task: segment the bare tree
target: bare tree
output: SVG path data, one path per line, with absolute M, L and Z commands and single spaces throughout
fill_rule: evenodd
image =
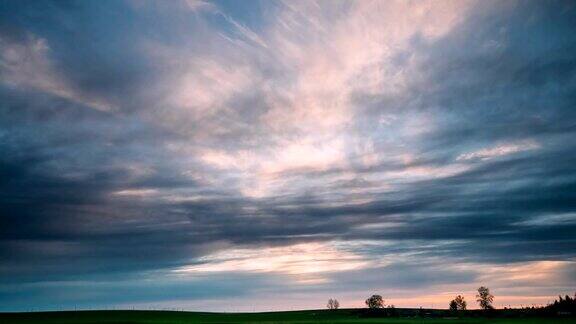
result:
M 479 288 L 478 289 L 478 294 L 476 295 L 477 301 L 482 309 L 486 310 L 495 309 L 492 305 L 493 299 L 494 301 L 494 296 L 490 293 L 489 288 L 483 286 Z
M 466 310 L 467 303 L 466 302 L 464 299 L 464 297 L 460 295 L 457 296 L 457 297 L 450 302 L 450 310 L 456 311 L 459 310 Z
M 366 305 L 371 309 L 377 309 L 384 308 L 384 301 L 381 295 L 373 295 L 365 301 Z
M 328 309 L 332 310 L 336 310 L 338 309 L 340 305 L 337 299 L 332 299 L 331 297 L 328 301 L 327 306 Z

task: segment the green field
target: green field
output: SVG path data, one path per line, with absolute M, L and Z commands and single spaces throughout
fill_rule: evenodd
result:
M 189 312 L 151 311 L 92 311 L 58 312 L 12 313 L 0 313 L 0 324 L 94 324 L 98 323 L 119 324 L 161 323 L 170 324 L 203 323 L 325 323 L 364 323 L 415 324 L 424 323 L 428 324 L 445 323 L 459 324 L 466 323 L 474 324 L 489 323 L 511 324 L 552 323 L 565 324 L 576 323 L 576 318 L 458 318 L 363 318 L 354 310 L 341 310 L 335 311 L 313 310 L 311 311 L 271 312 L 263 313 L 211 313 Z

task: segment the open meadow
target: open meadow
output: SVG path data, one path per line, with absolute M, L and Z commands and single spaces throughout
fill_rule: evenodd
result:
M 91 311 L 57 312 L 11 313 L 0 314 L 0 324 L 94 324 L 98 323 L 117 324 L 176 324 L 199 323 L 307 323 L 368 323 L 413 324 L 425 323 L 430 324 L 443 323 L 462 324 L 466 323 L 473 324 L 491 323 L 502 324 L 541 324 L 561 324 L 576 323 L 576 318 L 500 318 L 464 317 L 460 318 L 452 317 L 407 317 L 385 318 L 366 318 L 357 310 L 344 309 L 336 311 L 317 310 L 301 311 L 255 313 L 215 313 L 193 312 L 155 311 Z

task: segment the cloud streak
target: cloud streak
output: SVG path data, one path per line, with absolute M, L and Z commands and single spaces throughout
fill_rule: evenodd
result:
M 417 306 L 414 297 L 425 287 L 431 294 L 420 299 L 443 308 L 453 293 L 471 294 L 477 284 L 488 284 L 507 304 L 540 303 L 574 285 L 574 276 L 567 275 L 574 266 L 576 242 L 573 237 L 576 183 L 574 94 L 576 8 L 570 3 L 464 1 L 382 2 L 297 1 L 238 4 L 200 1 L 165 2 L 6 2 L 1 7 L 0 26 L 0 260 L 0 304 L 3 310 L 22 310 L 31 302 L 44 309 L 81 305 L 99 307 L 118 305 L 171 305 L 218 310 L 219 300 L 241 296 L 247 303 L 230 305 L 246 310 L 272 308 L 273 291 L 283 290 L 294 307 L 322 307 L 317 301 L 336 296 L 347 305 L 357 306 L 374 288 L 396 300 L 395 305 Z

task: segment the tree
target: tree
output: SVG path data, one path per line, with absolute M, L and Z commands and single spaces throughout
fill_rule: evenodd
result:
M 335 310 L 339 308 L 339 303 L 337 299 L 332 299 L 331 297 L 328 301 L 327 306 L 327 308 L 331 310 Z
M 371 309 L 379 309 L 384 307 L 384 301 L 381 295 L 373 295 L 365 301 L 366 305 Z
M 464 299 L 464 297 L 460 295 L 457 296 L 457 297 L 450 302 L 450 310 L 456 311 L 459 310 L 466 310 L 467 303 L 466 302 Z
M 449 304 L 449 309 L 452 311 L 457 311 L 457 305 L 455 300 L 451 300 Z
M 546 309 L 553 312 L 557 313 L 561 312 L 562 313 L 569 313 L 576 314 L 576 293 L 573 298 L 567 295 L 563 298 L 560 295 L 558 299 L 559 300 L 555 300 L 554 303 L 547 306 Z
M 492 305 L 493 299 L 494 301 L 494 296 L 490 293 L 489 288 L 483 286 L 479 288 L 478 289 L 478 294 L 476 295 L 477 301 L 482 309 L 486 310 L 495 309 Z

